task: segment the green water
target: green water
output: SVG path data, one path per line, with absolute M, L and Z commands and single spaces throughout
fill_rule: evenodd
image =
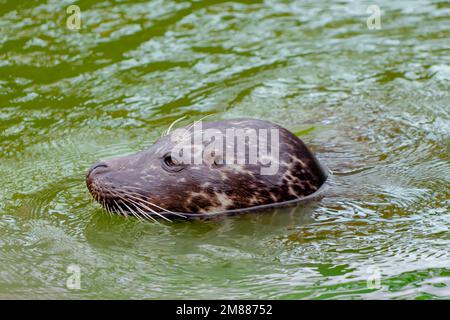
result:
M 303 299 L 372 298 L 417 299 L 450 298 L 450 216 L 449 212 L 450 150 L 450 5 L 444 1 L 376 1 L 382 10 L 380 30 L 369 30 L 366 24 L 368 2 L 364 1 L 107 1 L 32 1 L 0 0 L 0 193 L 0 298 L 248 298 Z M 96 160 L 138 151 L 150 145 L 177 118 L 186 115 L 184 124 L 210 113 L 213 120 L 247 116 L 275 121 L 298 133 L 334 174 L 324 198 L 309 205 L 264 213 L 202 221 L 155 224 L 108 216 L 91 200 L 84 183 L 84 173 Z M 74 2 L 81 8 L 81 30 L 68 30 L 66 8 Z M 81 270 L 81 289 L 66 286 L 69 265 L 76 264 Z

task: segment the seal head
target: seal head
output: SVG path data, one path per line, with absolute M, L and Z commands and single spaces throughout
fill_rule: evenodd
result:
M 97 163 L 88 172 L 86 178 L 87 187 L 92 195 L 107 211 L 124 215 L 132 214 L 138 217 L 151 218 L 155 216 L 178 215 L 185 213 L 192 215 L 212 214 L 264 205 L 276 204 L 305 197 L 317 191 L 325 182 L 327 174 L 318 161 L 301 140 L 285 128 L 270 122 L 251 119 L 239 119 L 201 123 L 200 131 L 197 124 L 176 130 L 160 138 L 148 149 L 138 153 Z

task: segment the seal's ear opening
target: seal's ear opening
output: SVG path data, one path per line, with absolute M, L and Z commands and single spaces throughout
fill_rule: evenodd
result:
M 219 166 L 225 163 L 224 162 L 223 156 L 219 151 L 215 150 L 205 150 L 203 156 L 203 160 L 204 164 L 211 167 L 215 166 Z
M 224 160 L 222 155 L 219 154 L 215 156 L 214 160 L 214 164 L 215 166 L 219 166 L 224 164 Z

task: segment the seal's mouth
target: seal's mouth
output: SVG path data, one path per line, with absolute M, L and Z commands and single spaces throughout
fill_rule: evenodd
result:
M 86 176 L 86 185 L 94 200 L 98 202 L 109 215 L 118 214 L 126 217 L 133 216 L 141 220 L 146 219 L 157 222 L 156 217 L 164 218 L 164 220 L 171 221 L 167 216 L 185 217 L 184 215 L 168 210 L 157 204 L 151 201 L 149 196 L 142 190 L 133 186 L 123 186 L 119 187 L 108 180 L 108 175 L 111 171 L 109 164 L 105 162 L 99 162 L 90 168 Z

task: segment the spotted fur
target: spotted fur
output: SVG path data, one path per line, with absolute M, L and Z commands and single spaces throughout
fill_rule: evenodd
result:
M 142 218 L 148 218 L 157 215 L 188 213 L 193 214 L 208 214 L 263 205 L 274 204 L 304 197 L 317 191 L 325 181 L 327 175 L 317 160 L 300 139 L 286 129 L 270 122 L 250 119 L 209 122 L 202 123 L 204 129 L 214 128 L 224 132 L 228 128 L 279 129 L 279 171 L 274 175 L 261 175 L 259 164 L 222 164 L 218 165 L 198 164 L 184 165 L 181 170 L 168 170 L 161 162 L 174 146 L 170 133 L 162 137 L 150 148 L 139 153 L 102 162 L 91 168 L 86 177 L 87 186 L 92 195 L 107 211 L 125 215 L 132 214 Z

